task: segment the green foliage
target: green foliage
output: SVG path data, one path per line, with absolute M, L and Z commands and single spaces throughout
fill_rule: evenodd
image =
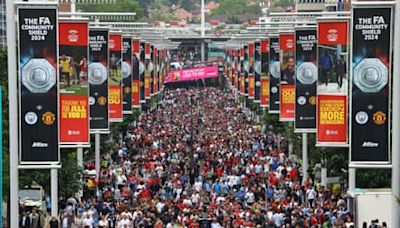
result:
M 180 0 L 180 6 L 188 11 L 192 11 L 196 9 L 196 3 L 201 1 L 191 0 Z
M 289 7 L 294 5 L 294 1 L 292 0 L 277 0 L 273 1 L 275 2 L 277 6 L 285 7 Z
M 176 18 L 176 16 L 171 13 L 162 13 L 158 14 L 154 14 L 152 17 L 152 19 L 166 22 L 173 20 L 177 19 Z
M 222 0 L 220 1 L 220 5 L 213 13 L 213 15 L 227 15 L 228 17 L 233 19 L 233 17 L 241 14 L 254 13 L 260 13 L 261 11 L 260 6 L 257 4 L 251 6 L 247 6 L 247 0 Z
M 83 173 L 82 168 L 78 166 L 77 161 L 76 149 L 63 149 L 61 152 L 61 164 L 62 168 L 58 170 L 59 191 L 58 191 L 59 197 L 68 197 L 77 193 L 82 189 L 82 184 L 80 178 Z M 44 188 L 45 192 L 50 193 L 50 172 L 47 168 L 43 170 L 20 170 L 20 177 L 19 182 L 20 188 L 31 185 L 34 181 L 35 182 L 40 185 Z
M 77 4 L 77 9 L 86 12 L 135 12 L 136 14 L 136 19 L 141 19 L 143 16 L 143 10 L 138 1 L 136 0 L 116 0 L 114 4 Z
M 3 178 L 3 198 L 6 198 L 9 194 L 9 125 L 8 118 L 9 120 L 8 105 L 8 75 L 7 70 L 8 72 L 7 61 L 7 51 L 5 47 L 0 47 L 0 85 L 2 88 L 2 113 L 3 117 L 2 122 L 2 138 L 3 158 L 2 162 L 3 168 L 2 172 Z
M 391 169 L 357 169 L 356 174 L 356 184 L 357 188 L 390 188 L 391 184 Z

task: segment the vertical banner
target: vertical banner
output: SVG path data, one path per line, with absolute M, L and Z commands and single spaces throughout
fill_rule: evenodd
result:
M 89 34 L 88 22 L 80 21 L 69 21 L 59 21 L 59 64 L 60 82 L 59 80 L 60 94 L 60 144 L 67 145 L 90 145 L 89 126 L 89 101 L 88 78 L 88 56 Z
M 145 60 L 145 42 L 140 42 L 140 52 L 139 71 L 139 79 L 140 93 L 139 91 L 140 97 L 140 103 L 144 103 L 146 102 L 145 99 L 146 99 L 145 94 L 145 71 L 146 67 Z
M 379 4 L 353 4 L 352 13 L 352 50 L 351 73 L 351 113 L 350 118 L 351 122 L 350 153 L 350 162 L 355 163 L 390 163 L 389 149 L 390 145 L 390 95 L 392 64 L 391 41 L 393 21 L 393 4 L 381 3 Z
M 261 77 L 260 81 L 261 83 L 260 96 L 260 106 L 264 108 L 265 107 L 269 107 L 269 96 L 270 92 L 269 83 L 269 39 L 264 39 L 260 41 L 261 61 L 260 63 L 261 67 Z
M 3 157 L 3 136 L 2 138 L 3 128 L 1 123 L 0 128 L 0 147 L 1 145 L 0 152 L 0 156 Z M 0 202 L 3 202 L 3 174 L 2 172 L 0 175 Z M 3 122 L 3 114 L 2 116 L 3 111 L 2 104 L 2 92 L 3 90 L 1 86 L 0 87 L 0 119 L 2 124 Z M 0 206 L 0 215 L 3 215 L 3 203 Z M 3 227 L 3 219 L 1 219 L 0 222 L 0 227 Z M 0 164 L 0 170 L 3 170 L 2 161 Z
M 294 121 L 295 117 L 295 63 L 294 59 L 295 41 L 295 34 L 292 32 L 284 32 L 279 34 L 280 60 L 281 77 L 280 78 L 280 121 Z
M 225 49 L 224 52 L 225 57 L 224 70 L 224 76 L 227 77 L 228 75 L 229 55 L 229 49 Z
M 146 43 L 145 48 L 145 68 L 144 79 L 145 99 L 150 99 L 151 95 L 151 80 L 152 76 L 151 76 L 153 69 L 153 64 L 151 58 L 151 47 L 150 43 Z
M 123 51 L 122 56 L 123 60 L 121 68 L 122 74 L 122 84 L 123 100 L 122 98 L 123 104 L 123 114 L 132 114 L 132 80 L 133 82 L 132 75 L 133 71 L 132 68 L 133 64 L 132 63 L 132 38 L 128 37 L 123 37 Z
M 238 72 L 239 66 L 239 51 L 240 50 L 236 49 L 234 51 L 234 57 L 233 61 L 234 71 L 233 75 L 234 79 L 233 83 L 234 91 L 237 91 L 239 88 L 239 70 Z
M 269 113 L 274 114 L 279 114 L 280 106 L 280 71 L 279 52 L 280 54 L 279 45 L 279 37 L 275 35 L 270 36 L 269 55 L 269 84 L 270 82 L 269 90 L 270 88 L 269 95 Z
M 19 92 L 20 140 L 20 164 L 54 164 L 59 163 L 60 158 L 59 153 L 59 116 L 58 78 L 58 33 L 57 10 L 56 6 L 30 5 L 32 6 L 22 7 L 18 8 L 19 60 Z
M 240 74 L 239 83 L 239 90 L 241 95 L 244 95 L 245 91 L 245 77 L 244 64 L 245 56 L 244 47 L 242 46 L 240 50 L 239 70 L 239 76 Z
M 164 50 L 159 50 L 159 68 L 160 66 L 159 73 L 159 91 L 162 91 L 163 89 L 165 70 L 164 54 Z
M 154 70 L 155 74 L 154 75 L 154 79 L 153 83 L 154 89 L 153 89 L 155 94 L 157 94 L 159 89 L 159 52 L 157 48 L 155 46 L 154 48 Z
M 90 133 L 94 133 L 109 132 L 109 122 L 108 81 L 108 43 L 109 35 L 108 28 L 97 28 L 89 28 L 89 73 L 88 77 L 90 98 L 89 97 L 90 113 Z
M 157 53 L 158 51 L 156 47 L 153 47 L 152 50 L 152 58 L 153 64 L 152 81 L 152 95 L 155 95 L 157 93 L 158 75 L 157 63 L 158 53 Z
M 154 89 L 155 73 L 155 52 L 154 47 L 155 46 L 151 45 L 151 53 L 150 62 L 151 66 L 150 71 L 150 96 L 153 96 L 155 93 Z
M 318 47 L 318 72 L 317 95 L 317 145 L 322 146 L 347 146 L 348 142 L 347 123 L 347 117 L 348 71 L 347 67 L 348 55 L 348 19 L 317 19 Z
M 122 65 L 122 35 L 119 33 L 110 33 L 109 42 L 109 116 L 111 122 L 123 122 L 122 105 L 122 73 L 121 69 Z
M 255 47 L 255 56 L 253 68 L 254 68 L 254 87 L 255 85 L 254 92 L 254 102 L 256 103 L 260 103 L 261 92 L 261 76 L 262 72 L 261 61 L 261 48 L 260 41 L 257 41 L 254 43 Z
M 140 41 L 136 39 L 132 40 L 132 108 L 139 108 L 140 106 L 140 84 L 139 75 L 140 51 Z
M 253 42 L 249 42 L 248 45 L 248 49 L 247 53 L 248 57 L 248 66 L 249 64 L 248 71 L 248 95 L 249 99 L 254 99 L 255 97 L 255 77 L 254 72 L 255 54 L 255 43 Z
M 243 48 L 244 49 L 244 53 L 243 68 L 242 68 L 244 72 L 244 95 L 247 96 L 249 95 L 249 80 L 250 68 L 250 64 L 248 50 L 248 44 L 245 44 Z
M 317 56 L 317 34 L 316 27 L 301 28 L 296 28 L 296 57 L 296 66 L 295 99 L 296 100 L 295 107 L 295 132 L 303 133 L 304 132 L 316 132 L 316 89 L 318 77 Z

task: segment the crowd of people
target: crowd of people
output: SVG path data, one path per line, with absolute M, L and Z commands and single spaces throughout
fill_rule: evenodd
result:
M 166 91 L 159 107 L 153 111 L 142 115 L 140 119 L 132 124 L 130 129 L 122 141 L 117 144 L 110 153 L 103 153 L 99 180 L 88 179 L 87 188 L 81 201 L 71 198 L 65 201 L 59 221 L 59 227 L 107 227 L 111 228 L 142 227 L 166 228 L 185 227 L 189 228 L 202 227 L 241 227 L 245 228 L 256 227 L 354 227 L 353 218 L 346 205 L 343 192 L 334 192 L 309 177 L 302 181 L 300 162 L 287 156 L 286 148 L 281 138 L 264 126 L 247 116 L 236 102 L 234 95 L 231 91 L 210 87 L 189 89 L 180 88 Z M 93 165 L 89 163 L 85 168 L 94 169 Z

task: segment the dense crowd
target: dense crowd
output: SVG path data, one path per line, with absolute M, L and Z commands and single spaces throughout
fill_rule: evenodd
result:
M 326 187 L 321 186 L 308 176 L 302 184 L 301 162 L 288 157 L 282 139 L 266 128 L 245 115 L 231 92 L 209 87 L 198 89 L 178 89 L 166 91 L 159 107 L 152 112 L 142 115 L 139 121 L 132 123 L 131 128 L 119 145 L 115 146 L 112 152 L 103 156 L 99 182 L 89 178 L 84 196 L 80 202 L 72 198 L 66 200 L 60 219 L 60 224 L 69 227 L 119 227 L 150 227 L 161 228 L 186 227 L 190 228 L 201 227 L 296 227 L 354 227 L 352 216 L 347 209 L 343 195 L 340 191 L 334 193 Z M 86 168 L 93 169 L 93 164 L 89 163 Z

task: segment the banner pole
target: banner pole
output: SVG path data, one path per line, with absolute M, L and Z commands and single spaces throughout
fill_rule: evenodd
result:
M 80 147 L 78 148 L 77 149 L 77 163 L 79 167 L 83 168 L 83 149 L 84 148 Z M 79 196 L 80 198 L 83 196 L 83 192 L 82 188 L 79 192 Z M 82 182 L 82 177 L 81 180 Z
M 354 191 L 356 187 L 356 169 L 354 168 L 349 168 L 349 174 L 348 172 L 349 177 L 348 184 L 349 191 Z
M 303 162 L 302 167 L 303 178 L 302 183 L 304 184 L 306 180 L 308 173 L 307 175 L 308 165 L 308 152 L 307 137 L 307 133 L 302 133 L 302 158 Z
M 95 135 L 95 162 L 96 178 L 96 183 L 98 183 L 98 182 L 100 175 L 100 135 L 101 134 L 97 133 Z M 95 185 L 97 186 L 97 184 Z
M 6 11 L 7 33 L 7 42 L 8 64 L 8 75 L 9 117 L 9 142 L 10 182 L 10 222 L 9 227 L 19 227 L 19 214 L 18 179 L 18 108 L 17 110 L 18 105 L 17 96 L 18 96 L 17 81 L 16 48 L 16 30 L 14 0 L 6 0 Z
M 3 120 L 2 110 L 2 87 L 0 87 L 0 118 L 1 122 L 0 127 L 0 155 L 2 159 L 3 157 L 3 140 L 2 136 L 3 130 L 2 124 Z M 3 173 L 0 173 L 0 227 L 3 227 L 3 187 Z M 0 170 L 2 171 L 3 169 L 2 162 L 0 162 Z
M 393 93 L 392 97 L 393 107 L 392 134 L 392 181 L 391 179 L 392 187 L 392 196 L 391 211 L 392 223 L 391 227 L 400 227 L 400 205 L 397 199 L 400 195 L 400 139 L 399 141 L 400 135 L 400 77 L 399 79 L 400 71 L 400 64 L 393 64 Z M 393 58 L 393 62 L 397 62 L 400 61 L 400 0 L 396 0 L 395 8 L 394 13 L 395 17 L 394 22 L 394 34 L 393 51 L 394 49 Z
M 58 216 L 58 172 L 57 168 L 52 168 L 51 170 L 50 168 L 51 176 L 51 215 L 54 216 Z

